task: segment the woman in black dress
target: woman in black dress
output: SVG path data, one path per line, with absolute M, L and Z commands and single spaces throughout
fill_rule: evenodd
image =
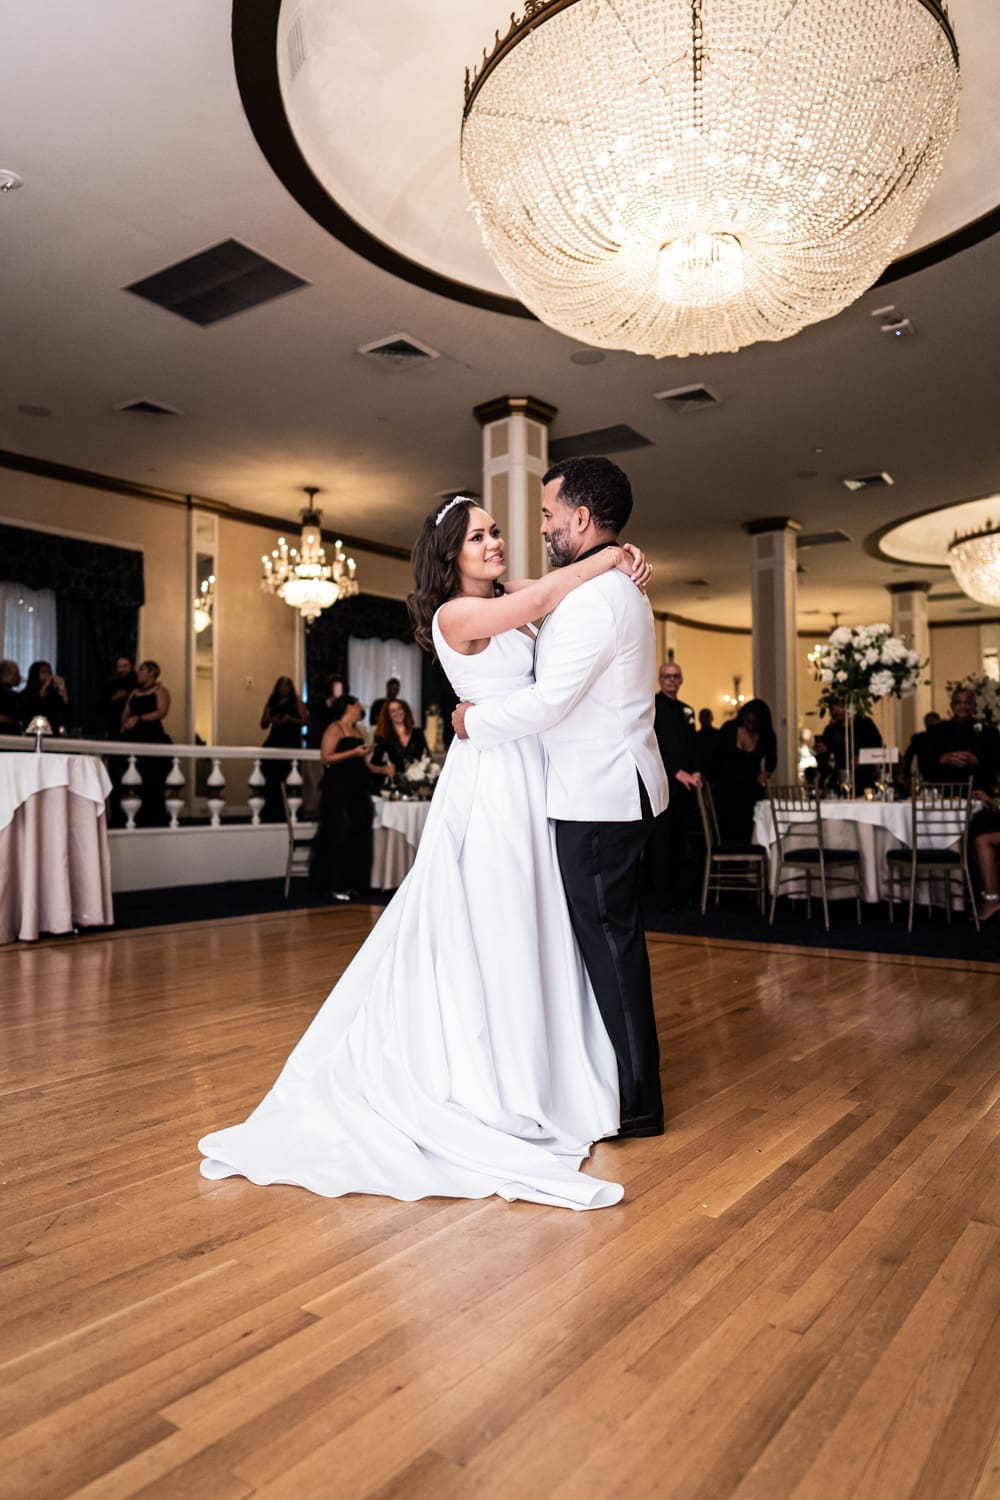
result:
M 279 676 L 262 713 L 260 727 L 269 731 L 264 748 L 279 748 L 302 751 L 302 730 L 309 722 L 308 713 L 299 700 L 292 680 L 287 676 Z M 261 764 L 266 786 L 263 819 L 269 822 L 280 822 L 285 818 L 280 788 L 291 770 L 291 761 L 264 759 Z
M 755 805 L 763 797 L 767 779 L 777 765 L 777 744 L 769 708 L 763 700 L 753 699 L 744 704 L 734 718 L 722 726 L 714 749 L 711 782 L 722 840 L 746 843 L 751 842 Z
M 137 686 L 128 694 L 122 714 L 121 740 L 139 743 L 172 743 L 162 722 L 170 709 L 170 693 L 159 680 L 160 668 L 155 661 L 143 661 L 136 669 Z M 139 793 L 142 804 L 136 819 L 137 826 L 166 826 L 170 822 L 165 806 L 165 784 L 171 763 L 169 757 L 145 758 L 136 760 L 142 783 Z
M 400 774 L 406 767 L 428 754 L 424 731 L 415 726 L 411 709 L 404 699 L 389 699 L 384 702 L 375 726 L 374 748 L 371 761 L 371 771 L 387 778 Z
M 365 712 L 357 698 L 345 694 L 332 707 L 333 718 L 324 733 L 321 748 L 321 760 L 325 767 L 322 784 L 317 828 L 312 847 L 310 875 L 316 889 L 338 900 L 346 900 L 369 889 L 372 853 L 372 812 L 369 765 L 371 750 L 356 730 Z
M 62 677 L 54 675 L 50 663 L 40 660 L 31 664 L 25 686 L 19 698 L 22 727 L 26 729 L 33 717 L 43 716 L 47 719 L 54 733 L 58 734 L 69 722 L 69 705 L 68 694 Z

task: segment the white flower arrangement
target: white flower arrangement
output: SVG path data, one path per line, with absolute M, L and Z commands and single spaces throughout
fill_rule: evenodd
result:
M 816 678 L 822 685 L 819 700 L 820 714 L 828 712 L 831 700 L 842 700 L 853 706 L 859 714 L 870 714 L 874 701 L 892 696 L 899 698 L 910 696 L 915 692 L 926 664 L 900 637 L 893 636 L 887 623 L 853 628 L 840 626 L 832 632 L 825 646 L 820 648 L 813 659 Z
M 425 755 L 408 764 L 395 779 L 398 789 L 410 794 L 416 791 L 431 792 L 440 774 L 441 768 L 429 755 Z
M 987 675 L 976 676 L 971 674 L 960 680 L 947 682 L 949 697 L 959 688 L 971 690 L 976 695 L 977 709 L 976 720 L 990 724 L 1000 724 L 1000 682 Z

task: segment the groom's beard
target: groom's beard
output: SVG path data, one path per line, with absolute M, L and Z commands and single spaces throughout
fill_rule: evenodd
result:
M 574 561 L 575 555 L 564 532 L 559 531 L 547 535 L 544 539 L 549 565 L 555 568 L 565 566 Z

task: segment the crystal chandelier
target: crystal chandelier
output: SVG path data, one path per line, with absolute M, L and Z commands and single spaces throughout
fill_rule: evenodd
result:
M 299 548 L 290 548 L 285 538 L 280 536 L 270 556 L 261 556 L 264 569 L 261 585 L 265 591 L 279 596 L 310 623 L 324 610 L 343 598 L 359 593 L 355 560 L 346 556 L 340 541 L 336 541 L 333 565 L 328 564 L 321 540 L 321 512 L 313 506 L 318 487 L 304 487 L 310 503 L 301 513 L 302 530 Z
M 463 172 L 486 247 L 519 297 L 543 322 L 585 343 L 657 356 L 709 354 L 785 337 L 838 312 L 869 288 L 909 238 L 939 171 L 957 119 L 958 51 L 944 7 L 938 0 L 531 0 L 467 83 L 461 147 Z
M 971 598 L 987 605 L 1000 606 L 1000 528 L 987 521 L 985 528 L 962 535 L 956 534 L 948 549 L 951 568 L 960 587 Z

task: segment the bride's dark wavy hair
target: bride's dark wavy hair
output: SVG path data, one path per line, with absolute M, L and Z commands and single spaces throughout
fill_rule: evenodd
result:
M 412 550 L 411 559 L 415 588 L 406 600 L 416 642 L 425 650 L 434 651 L 431 627 L 434 612 L 443 604 L 462 590 L 457 560 L 466 536 L 469 508 L 481 508 L 481 500 L 463 496 L 458 502 L 448 502 L 444 515 L 441 506 L 427 516 Z

